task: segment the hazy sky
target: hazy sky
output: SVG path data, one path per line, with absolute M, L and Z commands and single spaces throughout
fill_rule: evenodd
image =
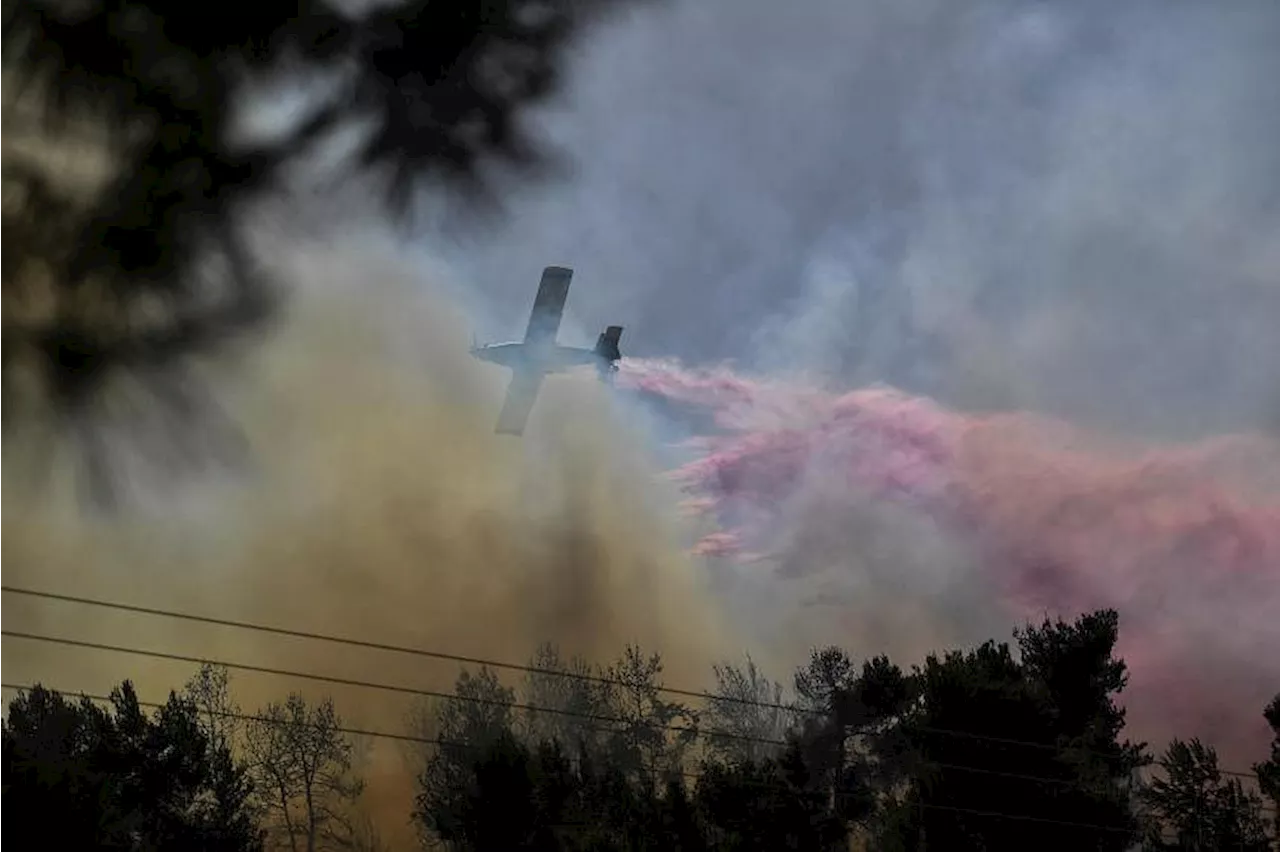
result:
M 1280 4 L 1265 0 L 1226 3 L 849 0 L 702 0 L 649 5 L 590 35 L 579 50 L 571 87 L 540 121 L 570 158 L 571 180 L 519 190 L 502 227 L 434 243 L 459 274 L 487 297 L 475 305 L 482 337 L 510 337 L 521 330 L 542 265 L 566 263 L 578 269 L 564 335 L 587 343 L 605 322 L 625 323 L 624 352 L 814 371 L 841 385 L 884 379 L 964 405 L 1044 408 L 1078 420 L 1151 435 L 1193 435 L 1274 423 L 1280 407 L 1280 334 L 1280 91 Z

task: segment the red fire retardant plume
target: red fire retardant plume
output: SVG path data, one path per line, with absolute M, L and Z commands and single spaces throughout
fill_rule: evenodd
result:
M 619 376 L 620 385 L 711 412 L 720 434 L 698 440 L 699 457 L 675 471 L 695 508 L 716 517 L 720 531 L 700 541 L 698 553 L 767 559 L 783 538 L 784 508 L 804 492 L 869 496 L 925 512 L 984 554 L 985 582 L 1016 618 L 1066 617 L 1105 606 L 1121 612 L 1121 650 L 1132 671 L 1126 702 L 1147 733 L 1204 736 L 1243 758 L 1264 740 L 1261 708 L 1280 688 L 1280 448 L 1265 438 L 1231 437 L 1193 445 L 1146 447 L 1108 443 L 1055 421 L 1026 414 L 967 415 L 890 388 L 878 387 L 840 394 L 744 378 L 725 370 L 691 371 L 670 362 L 627 360 Z

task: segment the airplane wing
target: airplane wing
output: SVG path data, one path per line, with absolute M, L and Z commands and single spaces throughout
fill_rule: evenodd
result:
M 521 436 L 543 380 L 543 372 L 536 370 L 514 370 L 498 420 L 496 430 L 498 434 Z
M 600 361 L 600 357 L 594 350 L 574 347 L 556 346 L 548 352 L 547 362 L 556 369 L 561 370 L 579 366 L 595 365 Z
M 544 269 L 525 336 L 525 343 L 536 345 L 544 345 L 553 342 L 560 326 L 572 275 L 572 269 L 552 266 Z

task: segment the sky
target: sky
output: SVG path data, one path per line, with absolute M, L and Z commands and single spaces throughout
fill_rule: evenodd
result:
M 571 181 L 519 190 L 504 227 L 445 240 L 440 252 L 483 294 L 480 336 L 515 336 L 541 265 L 564 262 L 579 271 L 569 309 L 583 339 L 609 321 L 626 324 L 625 352 L 705 362 L 732 359 L 751 368 L 806 371 L 838 385 L 883 380 L 966 407 L 1033 408 L 1114 429 L 1179 438 L 1276 424 L 1280 394 L 1271 366 L 1280 361 L 1280 340 L 1270 329 L 1280 310 L 1280 91 L 1267 82 L 1280 76 L 1280 12 L 1273 3 L 899 2 L 708 0 L 645 6 L 584 40 L 568 90 L 539 122 L 566 155 Z

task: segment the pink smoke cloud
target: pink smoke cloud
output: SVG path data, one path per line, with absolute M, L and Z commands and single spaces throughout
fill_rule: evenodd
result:
M 696 510 L 716 518 L 720 529 L 699 542 L 697 552 L 710 555 L 769 554 L 785 543 L 786 508 L 802 493 L 865 496 L 921 511 L 980 548 L 985 582 L 1017 620 L 1111 607 L 1121 611 L 1121 651 L 1130 665 L 1131 681 L 1124 700 L 1142 736 L 1197 735 L 1219 742 L 1227 753 L 1245 754 L 1259 748 L 1264 734 L 1260 709 L 1280 687 L 1280 448 L 1265 437 L 1227 437 L 1185 446 L 1140 446 L 1085 433 L 1061 422 L 1022 413 L 976 416 L 953 411 L 925 398 L 881 386 L 838 394 L 780 383 L 748 379 L 726 370 L 687 370 L 672 362 L 627 360 L 621 365 L 620 385 L 711 412 L 721 433 L 698 441 L 699 457 L 674 471 Z

